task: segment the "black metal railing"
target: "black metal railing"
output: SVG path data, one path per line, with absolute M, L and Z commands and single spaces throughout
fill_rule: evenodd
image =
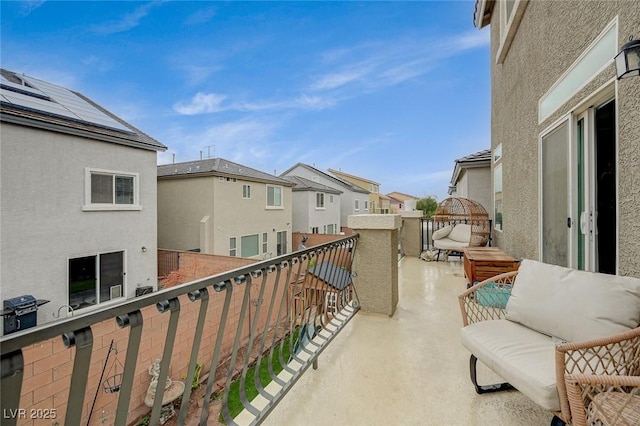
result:
M 70 355 L 73 364 L 65 413 L 57 413 L 56 423 L 75 425 L 87 423 L 91 416 L 87 403 L 96 384 L 89 372 L 93 357 L 97 356 L 94 341 L 105 337 L 94 333 L 104 322 L 115 321 L 119 334 L 128 331 L 128 336 L 119 338 L 127 344 L 118 350 L 126 353 L 112 423 L 122 425 L 132 421 L 129 414 L 141 386 L 134 386 L 134 378 L 148 367 L 140 364 L 140 353 L 149 344 L 149 323 L 164 333 L 157 383 L 166 384 L 170 368 L 186 370 L 184 390 L 179 405 L 178 424 L 186 423 L 192 397 L 192 385 L 197 369 L 202 368 L 204 393 L 199 403 L 199 423 L 205 425 L 210 414 L 210 402 L 216 397 L 222 400 L 221 417 L 226 424 L 235 424 L 240 418 L 231 414 L 228 401 L 238 396 L 243 406 L 242 423 L 259 424 L 310 366 L 316 368 L 318 356 L 359 309 L 351 269 L 358 236 L 352 235 L 324 244 L 202 279 L 85 313 L 77 312 L 71 317 L 0 338 L 2 410 L 6 413 L 1 424 L 13 425 L 25 408 L 20 396 L 29 359 L 28 351 L 40 342 L 61 338 Z M 157 385 L 147 424 L 159 424 L 165 387 Z M 183 334 L 190 334 L 190 354 L 183 367 L 174 364 L 182 362 L 173 350 L 176 343 L 184 338 Z M 251 366 L 263 362 L 266 357 L 271 383 L 263 383 L 256 367 L 253 377 L 247 377 Z M 249 401 L 247 389 L 249 385 L 255 386 L 259 396 Z M 203 341 L 214 336 L 216 343 L 205 347 Z M 198 366 L 204 352 L 208 363 Z M 232 395 L 231 384 L 237 381 L 239 385 Z M 211 310 L 212 303 L 218 303 L 222 309 Z M 156 327 L 158 319 L 164 323 Z

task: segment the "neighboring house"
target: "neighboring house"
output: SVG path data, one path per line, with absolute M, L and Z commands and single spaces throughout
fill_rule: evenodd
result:
M 380 193 L 380 184 L 374 181 L 337 170 L 329 168 L 328 171 L 335 176 L 342 180 L 364 189 L 368 191 L 369 195 L 369 200 L 368 213 L 383 213 L 384 211 L 381 206 Z
M 307 179 L 338 190 L 342 192 L 340 196 L 340 225 L 341 229 L 347 227 L 347 219 L 349 215 L 369 214 L 369 192 L 358 186 L 321 171 L 312 166 L 302 163 L 297 163 L 279 176 L 299 176 Z
M 291 252 L 292 200 L 292 182 L 221 158 L 212 158 L 196 161 L 161 165 L 157 167 L 158 185 L 158 247 L 165 249 L 198 251 L 202 253 L 250 258 L 267 258 Z
M 391 210 L 396 213 L 400 211 L 411 210 L 415 209 L 415 205 L 420 198 L 400 192 L 394 191 L 385 195 L 390 198 L 390 202 Z
M 284 176 L 283 178 L 296 185 L 292 188 L 293 211 L 292 232 L 309 233 L 316 234 L 320 233 L 325 234 L 336 234 L 340 232 L 341 198 L 342 191 L 337 190 L 327 186 L 299 176 Z
M 479 203 L 486 209 L 489 214 L 490 219 L 493 219 L 493 193 L 491 181 L 491 150 L 487 149 L 455 160 L 455 164 L 448 193 L 452 196 L 470 199 Z
M 77 313 L 135 296 L 137 286 L 157 286 L 157 224 L 156 175 L 157 151 L 166 150 L 165 146 L 114 115 L 79 93 L 38 79 L 2 69 L 0 81 L 1 163 L 1 193 L 2 213 L 0 221 L 2 282 L 0 299 L 4 301 L 24 295 L 51 301 L 38 309 L 37 322 L 42 323 L 66 316 L 70 306 Z
M 634 76 L 617 81 L 614 59 L 623 44 L 632 36 L 639 38 L 640 8 L 637 1 L 500 1 L 477 0 L 474 19 L 478 28 L 490 25 L 492 101 L 491 128 L 493 163 L 494 209 L 497 220 L 494 243 L 516 257 L 539 259 L 548 263 L 601 272 L 640 276 L 640 261 L 637 254 L 640 247 L 640 148 L 640 77 Z
M 379 200 L 379 213 L 383 214 L 387 214 L 391 213 L 391 202 L 392 202 L 391 198 L 383 194 L 378 194 Z
M 390 203 L 390 209 L 392 213 L 397 213 L 405 210 L 405 201 L 396 198 L 392 196 L 386 195 L 389 199 Z

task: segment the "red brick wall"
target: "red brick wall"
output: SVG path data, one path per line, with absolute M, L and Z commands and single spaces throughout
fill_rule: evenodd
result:
M 302 239 L 305 235 L 308 239 L 305 245 L 308 249 L 309 248 L 319 245 L 328 243 L 344 237 L 344 235 L 332 234 L 317 234 L 303 233 L 293 232 L 292 237 L 293 250 L 296 251 Z
M 30 409 L 56 409 L 59 424 L 63 425 L 69 391 L 75 349 L 67 349 L 60 338 L 55 338 L 24 348 L 25 369 L 19 408 Z M 92 357 L 83 407 L 83 424 L 86 424 L 96 391 L 98 395 L 91 419 L 90 425 L 114 424 L 118 393 L 105 393 L 99 379 L 112 339 L 118 351 L 117 358 L 124 365 L 129 332 L 128 328 L 120 329 L 113 318 L 92 326 L 94 340 Z M 170 313 L 159 313 L 154 305 L 142 309 L 143 330 L 129 409 L 129 423 L 150 411 L 143 403 L 151 378 L 147 370 L 156 358 L 162 357 Z M 174 380 L 183 380 L 186 376 L 201 302 L 191 302 L 186 295 L 180 297 L 180 315 L 168 377 Z M 176 285 L 216 273 L 253 263 L 253 260 L 181 252 L 181 269 L 171 279 L 167 285 Z M 217 293 L 209 286 L 209 304 L 197 362 L 203 363 L 203 376 L 209 372 L 218 331 L 226 292 Z M 230 355 L 240 319 L 241 308 L 246 285 L 234 285 L 229 315 L 222 347 L 223 360 Z M 242 332 L 242 342 L 247 342 L 250 326 L 249 318 L 253 321 L 258 313 L 255 305 L 263 282 L 262 277 L 255 279 L 250 289 L 250 301 Z M 267 276 L 263 303 L 259 313 L 258 330 L 265 330 L 266 318 L 277 275 L 273 273 Z M 287 271 L 283 269 L 276 299 L 278 303 L 274 312 L 278 312 L 283 293 L 289 286 L 285 283 Z M 103 380 L 116 373 L 112 365 L 116 355 L 112 352 Z M 17 424 L 24 425 L 52 424 L 53 420 L 45 423 L 41 420 L 21 419 Z

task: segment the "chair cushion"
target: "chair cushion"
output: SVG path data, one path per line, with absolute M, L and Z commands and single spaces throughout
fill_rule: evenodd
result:
M 449 250 L 462 251 L 462 248 L 470 246 L 468 241 L 464 243 L 452 240 L 448 238 L 444 238 L 439 240 L 434 240 L 433 244 L 435 248 L 443 250 Z
M 469 243 L 471 238 L 471 226 L 467 224 L 456 224 L 447 237 L 452 240 L 464 243 Z
M 452 225 L 448 225 L 444 227 L 433 232 L 432 239 L 434 240 L 438 240 L 447 237 L 453 228 L 453 226 Z
M 556 385 L 555 366 L 555 342 L 549 337 L 511 321 L 505 320 L 488 320 L 469 325 L 461 329 L 461 343 L 484 364 L 536 403 L 547 410 L 556 411 L 560 409 L 559 398 Z
M 530 260 L 522 260 L 511 295 L 506 307 L 507 319 L 514 321 L 551 336 L 555 336 L 571 342 L 588 340 L 608 336 L 635 328 L 640 324 L 640 279 L 620 276 L 580 271 Z

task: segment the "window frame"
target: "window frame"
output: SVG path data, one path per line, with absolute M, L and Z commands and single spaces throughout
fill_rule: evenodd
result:
M 249 184 L 243 184 L 243 189 L 242 198 L 245 199 L 251 199 L 251 185 Z
M 234 236 L 229 238 L 229 256 L 232 257 L 237 257 L 237 237 Z
M 359 201 L 360 201 L 359 199 L 355 199 L 354 202 L 354 211 L 358 211 L 360 210 L 359 205 Z
M 251 258 L 260 255 L 260 235 L 256 233 L 257 234 L 252 234 L 244 235 L 240 237 L 240 244 L 241 256 L 239 257 L 246 258 Z M 256 249 L 250 253 L 252 254 L 245 254 L 245 250 L 248 245 L 246 240 L 245 242 L 245 238 L 255 238 L 255 247 L 250 247 Z
M 266 208 L 269 209 L 282 209 L 284 208 L 283 197 L 283 192 L 284 194 L 283 187 L 280 185 L 273 185 L 267 184 L 266 187 Z M 274 193 L 273 194 L 274 204 L 272 205 L 269 204 L 269 189 L 273 189 Z M 280 204 L 275 204 L 276 195 L 275 194 L 275 190 L 278 189 L 280 193 Z
M 92 309 L 117 303 L 126 299 L 127 277 L 127 249 L 113 250 L 90 253 L 67 258 L 67 283 L 66 287 L 67 295 L 67 301 L 68 305 L 73 307 L 74 311 Z M 93 258 L 94 266 L 95 286 L 94 291 L 95 299 L 95 303 L 84 306 L 75 306 L 77 303 L 72 303 L 71 294 L 71 261 L 85 258 Z M 113 254 L 116 253 L 121 253 L 122 257 L 122 284 L 111 286 L 109 292 L 110 299 L 104 301 L 100 301 L 101 285 L 101 257 L 105 255 Z M 120 295 L 114 298 L 111 297 L 113 289 L 118 287 L 120 288 Z
M 268 252 L 268 232 L 263 232 L 262 235 L 262 253 L 264 254 Z
M 513 6 L 510 14 L 507 17 L 506 1 L 500 1 L 499 20 L 500 31 L 499 46 L 496 53 L 495 64 L 502 64 L 513 40 L 529 0 L 513 0 Z
M 140 204 L 139 189 L 139 173 L 128 172 L 86 167 L 85 170 L 85 199 L 82 208 L 83 211 L 139 211 L 143 209 Z M 92 203 L 92 175 L 112 176 L 112 203 Z M 133 204 L 116 203 L 116 177 L 133 178 Z
M 324 210 L 325 208 L 325 194 L 321 192 L 316 192 L 316 210 Z
M 500 143 L 493 151 L 493 169 L 492 184 L 493 206 L 493 229 L 497 231 L 502 232 L 504 228 L 503 213 L 504 215 L 504 186 L 503 163 L 503 153 L 502 155 L 503 147 Z M 497 187 L 498 180 L 496 177 L 499 172 L 500 192 Z M 498 221 L 498 214 L 500 219 Z

